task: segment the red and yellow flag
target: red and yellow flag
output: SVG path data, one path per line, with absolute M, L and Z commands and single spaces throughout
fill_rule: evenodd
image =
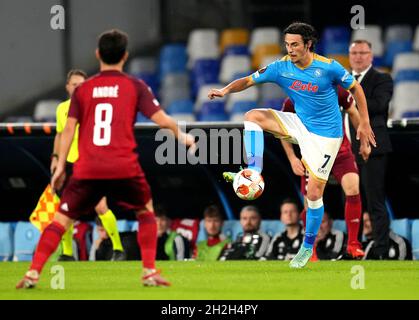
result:
M 40 197 L 37 205 L 35 209 L 32 213 L 30 217 L 30 221 L 35 227 L 39 229 L 41 234 L 45 228 L 51 223 L 58 208 L 60 200 L 58 196 L 52 194 L 52 189 L 49 183 L 46 188 Z

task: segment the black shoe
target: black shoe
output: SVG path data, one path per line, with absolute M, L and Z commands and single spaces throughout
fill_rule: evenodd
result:
M 123 261 L 127 260 L 126 253 L 123 251 L 118 250 L 114 250 L 113 253 L 111 260 L 112 261 Z
M 73 256 L 63 255 L 65 254 L 61 255 L 60 255 L 57 260 L 58 261 L 76 261 L 74 257 Z

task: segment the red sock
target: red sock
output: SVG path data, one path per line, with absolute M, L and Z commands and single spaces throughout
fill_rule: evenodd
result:
M 156 250 L 157 244 L 157 226 L 155 216 L 153 212 L 148 212 L 139 215 L 137 219 L 139 223 L 137 235 L 137 240 L 141 251 L 141 255 L 144 269 L 145 268 L 155 269 Z
M 348 245 L 360 245 L 358 238 L 359 229 L 360 225 L 360 221 L 362 208 L 360 194 L 352 196 L 347 196 L 345 206 L 345 217 L 346 223 L 348 230 Z
M 48 259 L 56 250 L 60 241 L 61 241 L 62 237 L 65 232 L 65 228 L 57 222 L 54 221 L 46 227 L 41 236 L 34 255 L 30 269 L 31 270 L 36 270 L 40 273 Z
M 303 222 L 303 226 L 305 230 L 306 224 L 306 215 L 307 211 L 305 208 L 301 211 L 300 216 L 300 218 Z

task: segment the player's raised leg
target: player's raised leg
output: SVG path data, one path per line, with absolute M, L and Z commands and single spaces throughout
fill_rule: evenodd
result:
M 272 133 L 277 136 L 285 136 L 286 132 L 281 128 L 274 116 L 268 109 L 254 109 L 245 114 L 244 128 L 243 137 L 245 148 L 248 168 L 253 169 L 261 173 L 263 166 L 264 140 L 264 136 L 263 131 L 267 131 Z M 234 179 L 235 173 L 231 172 L 224 172 L 223 176 L 227 182 L 232 182 Z
M 323 195 L 326 184 L 326 182 L 320 180 L 312 174 L 310 173 L 308 182 L 307 199 L 308 207 L 306 217 L 306 228 L 304 241 L 297 254 L 290 262 L 290 268 L 303 268 L 310 259 L 313 253 L 313 246 L 319 229 L 321 224 L 324 212 L 323 199 Z
M 75 222 L 67 216 L 59 212 L 57 212 L 51 224 L 46 227 L 41 236 L 32 260 L 30 268 L 23 278 L 16 286 L 17 289 L 26 288 L 31 288 L 35 287 L 39 279 L 39 277 L 45 264 L 49 258 L 56 250 L 63 235 L 70 227 Z
M 145 286 L 170 286 L 170 283 L 161 276 L 159 270 L 156 270 L 155 264 L 157 244 L 157 225 L 153 208 L 152 201 L 150 199 L 143 209 L 137 210 L 136 214 L 138 222 L 138 226 L 137 239 L 141 252 L 143 271 L 142 281 Z

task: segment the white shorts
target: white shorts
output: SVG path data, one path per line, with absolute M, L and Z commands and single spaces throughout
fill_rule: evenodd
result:
M 341 145 L 343 138 L 333 138 L 325 137 L 309 132 L 305 126 L 295 113 L 278 111 L 277 110 L 269 109 L 273 114 L 282 129 L 286 132 L 286 136 L 277 135 L 277 138 L 299 145 L 302 157 L 302 162 L 308 171 L 316 178 L 322 182 L 326 183 Z

